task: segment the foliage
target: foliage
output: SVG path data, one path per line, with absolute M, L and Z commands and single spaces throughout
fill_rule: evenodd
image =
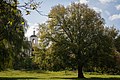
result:
M 18 7 L 17 4 L 18 6 L 17 0 L 1 0 L 0 3 L 0 58 L 1 56 L 0 61 L 0 69 L 5 70 L 3 69 L 10 68 L 14 68 L 13 64 L 14 65 L 16 65 L 16 64 L 19 60 L 17 59 L 19 59 L 21 55 L 25 55 L 23 53 L 25 49 L 28 50 L 29 48 L 29 43 L 24 39 L 26 39 L 24 35 L 27 27 L 27 23 L 25 19 L 22 17 L 22 13 L 21 12 L 17 7 Z
M 114 42 L 115 42 L 116 51 L 119 52 L 120 52 L 120 35 L 118 35 L 115 40 Z
M 118 31 L 114 28 L 109 28 L 104 26 L 104 20 L 105 19 L 101 18 L 100 14 L 91 9 L 86 5 L 77 3 L 79 4 L 72 3 L 72 4 L 66 7 L 62 6 L 63 5 L 58 5 L 52 8 L 52 9 L 49 14 L 49 17 L 48 24 L 44 24 L 42 25 L 43 27 L 40 26 L 40 37 L 41 41 L 42 41 L 40 45 L 43 45 L 44 49 L 50 53 L 54 55 L 53 56 L 51 59 L 53 62 L 57 62 L 58 67 L 64 67 L 64 68 L 68 66 L 69 67 L 76 68 L 77 66 L 78 70 L 78 77 L 84 77 L 82 73 L 82 68 L 87 65 L 91 62 L 92 62 L 92 66 L 104 68 L 105 69 L 109 67 L 110 68 L 111 68 L 115 65 L 114 62 L 114 50 L 115 52 L 114 39 L 116 38 Z M 49 52 L 49 50 L 50 49 L 53 51 Z

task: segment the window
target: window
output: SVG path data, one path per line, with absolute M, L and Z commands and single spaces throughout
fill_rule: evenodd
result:
M 32 44 L 35 44 L 35 39 L 33 39 L 32 42 Z

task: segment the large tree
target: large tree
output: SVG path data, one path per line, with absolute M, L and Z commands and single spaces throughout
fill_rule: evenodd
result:
M 49 19 L 47 25 L 46 27 L 45 25 L 43 32 L 41 30 L 40 36 L 44 37 L 44 42 L 46 42 L 47 40 L 47 47 L 53 46 L 54 51 L 53 49 L 52 51 L 56 54 L 62 59 L 68 63 L 70 63 L 70 61 L 71 59 L 71 62 L 75 62 L 77 64 L 78 72 L 78 78 L 83 78 L 84 76 L 82 70 L 82 69 L 86 63 L 87 64 L 90 61 L 94 59 L 95 60 L 100 57 L 101 59 L 104 55 L 105 56 L 108 58 L 112 56 L 112 52 L 114 51 L 114 46 L 113 41 L 116 35 L 117 35 L 117 31 L 113 28 L 106 28 L 104 25 L 104 19 L 102 18 L 101 17 L 99 13 L 97 13 L 92 9 L 91 9 L 86 5 L 78 3 L 72 3 L 72 4 L 66 7 L 65 7 L 62 5 L 58 5 L 52 8 L 52 9 L 49 14 Z M 105 62 L 100 59 L 100 60 L 98 61 Z M 49 45 L 48 41 L 50 41 L 50 43 Z M 99 64 L 102 65 L 102 63 Z M 62 54 L 62 57 L 60 57 L 61 56 Z M 104 59 L 105 61 L 105 58 Z M 74 63 L 71 63 L 72 64 Z

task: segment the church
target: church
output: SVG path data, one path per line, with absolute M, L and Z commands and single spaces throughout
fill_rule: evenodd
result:
M 33 31 L 33 35 L 30 36 L 30 40 L 33 48 L 34 47 L 36 46 L 37 48 L 38 44 L 38 38 L 35 34 L 35 31 Z
M 35 31 L 33 31 L 33 33 L 30 37 L 30 41 L 28 41 L 27 37 L 25 41 L 27 41 L 29 45 L 29 50 L 27 49 L 28 50 L 24 49 L 23 48 L 24 54 L 25 52 L 28 56 L 32 56 L 34 51 L 34 47 L 37 47 L 38 49 L 38 38 L 36 34 L 35 36 Z
M 35 31 L 33 31 L 33 35 L 30 36 L 30 40 L 31 48 L 30 56 L 33 55 L 34 49 L 34 47 L 37 47 L 38 49 L 38 38 L 35 34 Z

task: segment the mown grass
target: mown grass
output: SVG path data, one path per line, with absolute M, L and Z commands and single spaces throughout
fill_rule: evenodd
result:
M 56 72 L 48 71 L 38 71 L 40 70 L 32 71 L 26 71 L 12 70 L 6 70 L 8 71 L 4 71 L 0 72 L 0 80 L 22 80 L 20 79 L 25 80 L 40 80 L 38 79 L 42 80 L 46 79 L 47 80 L 67 80 L 65 79 L 71 80 L 69 79 L 74 80 L 78 80 L 77 77 L 77 71 L 60 71 Z M 79 80 L 84 80 L 88 79 L 89 80 L 94 80 L 92 79 L 97 80 L 107 80 L 105 79 L 112 80 L 120 80 L 120 75 L 114 75 L 100 74 L 96 74 L 86 73 L 84 74 L 86 78 L 87 79 L 81 79 Z

